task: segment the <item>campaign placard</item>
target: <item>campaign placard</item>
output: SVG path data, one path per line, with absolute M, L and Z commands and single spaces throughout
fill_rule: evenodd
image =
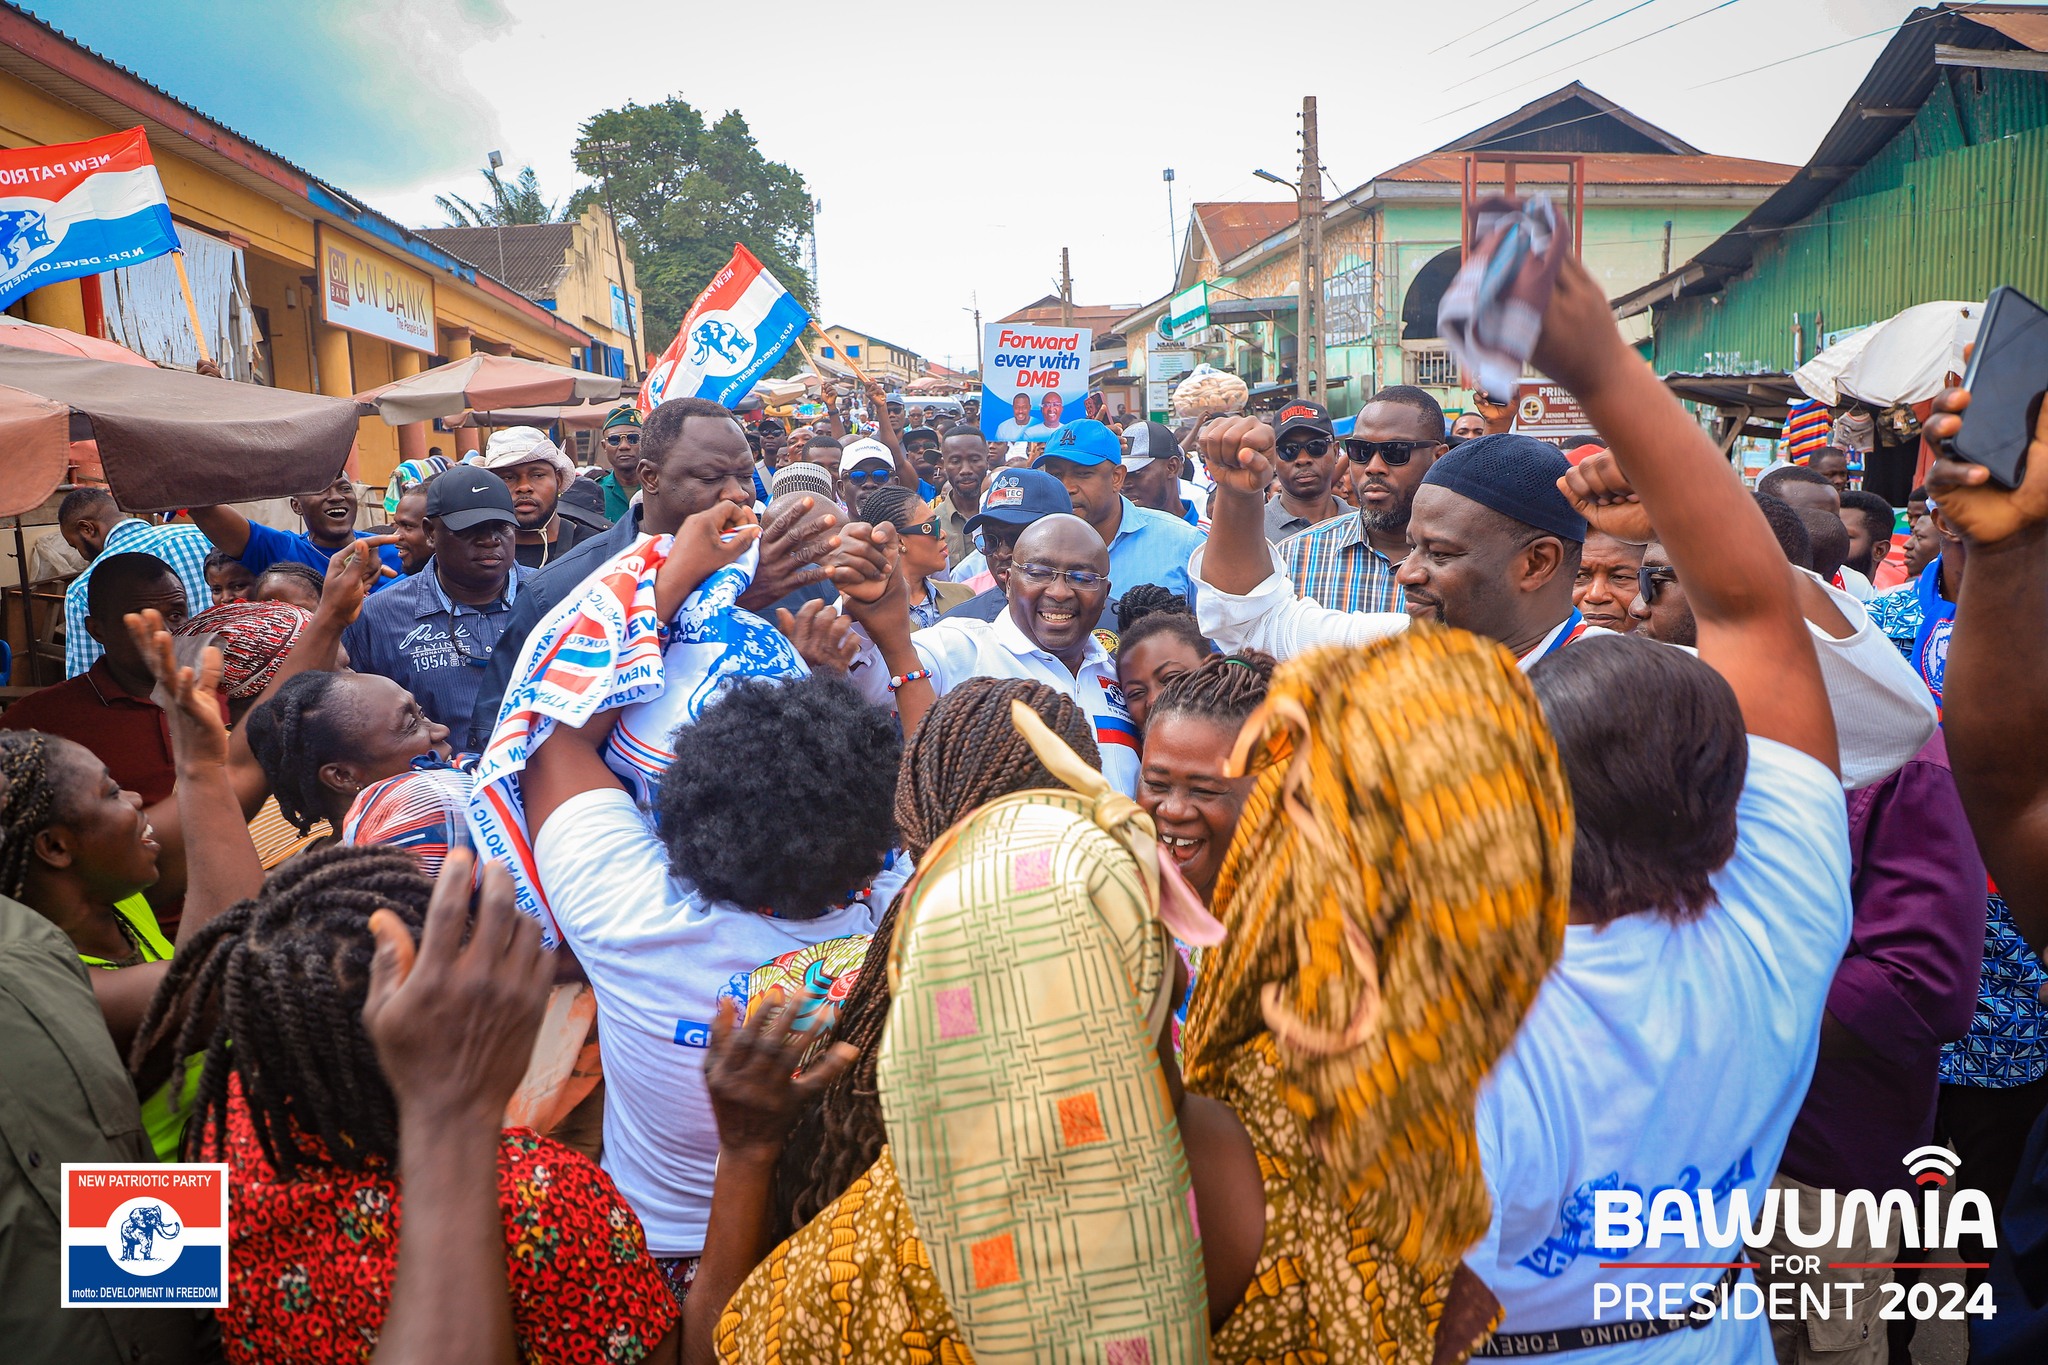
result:
M 1067 421 L 1083 417 L 1092 353 L 1092 333 L 1086 328 L 1050 328 L 998 323 L 985 325 L 981 421 L 984 438 L 1000 441 L 1042 441 Z
M 64 1260 L 60 1271 L 63 1307 L 226 1307 L 227 1299 L 228 1166 L 220 1164 L 63 1163 L 61 1215 Z

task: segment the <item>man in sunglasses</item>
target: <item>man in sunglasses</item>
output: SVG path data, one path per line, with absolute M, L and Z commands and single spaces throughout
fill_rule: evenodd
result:
M 839 480 L 841 500 L 846 508 L 857 511 L 868 494 L 896 481 L 896 457 L 887 445 L 872 438 L 862 438 L 846 444 L 842 455 Z
M 1360 612 L 1401 611 L 1401 591 L 1394 575 L 1408 552 L 1407 530 L 1416 493 L 1436 458 L 1446 450 L 1443 409 L 1424 389 L 1397 384 L 1379 390 L 1359 413 L 1351 436 L 1343 441 L 1344 467 L 1338 477 L 1347 477 L 1358 514 L 1327 519 L 1279 544 L 1280 559 L 1299 594 L 1336 610 Z M 1311 405 L 1290 403 L 1288 410 Z
M 901 574 L 890 572 L 886 590 L 876 600 L 864 603 L 862 588 L 842 583 L 841 608 L 858 621 L 882 664 L 853 670 L 849 676 L 879 704 L 898 707 L 906 732 L 913 731 L 932 699 L 973 677 L 1022 678 L 1041 682 L 1066 694 L 1092 719 L 1106 777 L 1117 790 L 1134 796 L 1139 772 L 1138 733 L 1123 700 L 1114 661 L 1094 627 L 1110 598 L 1110 553 L 1092 526 L 1078 516 L 1054 513 L 1035 520 L 1018 536 L 1007 582 L 1007 610 L 991 622 L 949 616 L 914 634 Z M 880 576 L 866 563 L 852 565 L 869 582 Z
M 1351 509 L 1332 492 L 1342 454 L 1328 411 L 1322 404 L 1298 399 L 1285 405 L 1275 416 L 1280 492 L 1266 504 L 1265 533 L 1268 541 L 1277 544 L 1322 523 L 1344 516 Z
M 640 480 L 642 423 L 640 414 L 635 406 L 628 404 L 614 409 L 607 417 L 600 437 L 605 457 L 611 468 L 598 482 L 605 494 L 605 516 L 615 524 L 629 512 L 633 495 L 639 490 Z

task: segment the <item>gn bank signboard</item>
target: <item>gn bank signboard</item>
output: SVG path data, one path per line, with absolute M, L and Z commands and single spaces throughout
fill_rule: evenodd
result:
M 330 325 L 377 338 L 431 355 L 435 351 L 434 286 L 431 276 L 320 224 L 317 231 L 322 319 Z

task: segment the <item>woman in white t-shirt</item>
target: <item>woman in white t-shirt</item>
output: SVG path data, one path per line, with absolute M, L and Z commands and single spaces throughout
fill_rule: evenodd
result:
M 681 1300 L 703 1246 L 719 1145 L 702 1069 L 721 1000 L 744 1008 L 748 975 L 758 966 L 796 948 L 874 930 L 875 912 L 861 894 L 881 870 L 894 836 L 891 814 L 901 745 L 893 719 L 836 676 L 814 675 L 797 681 L 741 680 L 674 737 L 675 760 L 663 775 L 651 813 L 639 808 L 601 756 L 616 710 L 578 729 L 558 728 L 536 749 L 521 780 L 537 874 L 563 938 L 585 971 L 596 997 L 606 1073 L 604 1165 L 647 1229 L 648 1245 Z

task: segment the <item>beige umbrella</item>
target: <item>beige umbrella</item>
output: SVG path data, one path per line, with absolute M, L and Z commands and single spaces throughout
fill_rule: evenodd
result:
M 70 411 L 63 405 L 19 389 L 0 386 L 0 447 L 9 452 L 4 475 L 0 475 L 0 516 L 18 515 L 40 506 L 63 481 L 69 464 Z
M 386 423 L 395 426 L 453 416 L 469 409 L 485 411 L 610 401 L 619 397 L 623 381 L 610 376 L 521 358 L 479 353 L 357 394 L 355 400 L 373 409 Z
M 558 422 L 571 429 L 599 429 L 614 408 L 597 404 L 573 406 L 549 406 L 525 408 L 508 408 L 485 411 L 470 411 L 457 418 L 448 418 L 443 425 L 449 428 L 489 428 L 528 425 L 543 428 Z

